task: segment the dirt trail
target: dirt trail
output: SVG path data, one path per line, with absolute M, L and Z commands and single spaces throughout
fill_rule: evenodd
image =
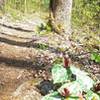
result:
M 19 85 L 28 80 L 32 80 L 33 79 L 33 75 L 34 71 L 32 71 L 33 69 L 33 65 L 36 65 L 35 67 L 44 66 L 46 66 L 49 63 L 45 61 L 47 60 L 47 58 L 52 57 L 58 56 L 56 55 L 55 55 L 53 48 L 48 48 L 52 51 L 49 52 L 49 51 L 40 50 L 36 48 L 33 48 L 33 44 L 30 44 L 30 40 L 32 37 L 33 33 L 31 32 L 25 32 L 14 29 L 11 29 L 7 27 L 0 25 L 0 33 L 4 33 L 5 34 L 0 34 L 0 100 L 9 100 L 9 96 L 14 92 Z M 53 34 L 48 37 L 48 39 L 51 41 L 47 44 L 54 46 L 53 47 L 63 46 L 60 48 L 69 46 L 70 42 L 68 41 L 66 42 L 65 38 L 62 38 L 62 37 L 58 35 Z M 98 79 L 100 79 L 100 68 L 99 64 L 94 66 L 92 63 L 91 66 L 88 64 L 87 58 L 82 60 L 81 61 L 81 65 L 84 61 L 83 67 L 84 65 L 88 65 L 89 66 L 85 66 L 87 71 L 87 69 L 91 69 L 92 73 L 96 70 L 98 75 Z M 44 43 L 44 37 L 43 39 L 39 40 L 39 43 Z M 42 59 L 40 59 L 42 54 L 45 55 L 47 55 Z M 24 37 L 22 38 L 16 38 L 18 37 Z M 34 64 L 32 63 L 35 62 L 36 60 L 36 63 Z M 38 55 L 37 59 L 36 56 L 36 55 Z M 59 44 L 54 44 L 57 43 Z M 52 52 L 53 50 L 54 52 Z M 75 59 L 76 61 L 76 58 Z M 35 58 L 35 61 L 34 60 Z M 45 65 L 44 64 L 45 62 Z
M 32 79 L 32 75 L 28 70 L 24 69 L 24 65 L 23 68 L 13 67 L 15 66 L 9 66 L 3 63 L 0 63 L 0 100 L 9 100 L 9 97 L 13 91 L 15 91 L 18 86 L 24 82 L 28 80 Z
M 43 53 L 43 55 L 49 55 L 49 54 L 48 52 L 44 52 L 42 51 L 44 50 L 39 50 L 35 48 L 34 49 L 30 43 L 30 39 L 32 38 L 33 33 L 31 32 L 25 32 L 14 29 L 0 25 L 0 100 L 10 100 L 9 98 L 12 93 L 23 83 L 26 81 L 31 80 L 33 79 L 34 69 L 33 67 L 45 66 L 44 63 L 47 65 L 46 61 L 45 63 L 45 58 L 41 59 L 40 64 L 38 61 L 38 57 L 37 58 L 37 59 L 35 58 L 36 56 L 40 56 Z M 34 62 L 36 61 L 36 62 L 33 66 L 33 62 Z M 36 65 L 38 66 L 34 66 L 34 65 L 38 64 Z M 53 55 L 55 54 L 51 53 L 50 54 L 54 54 Z M 33 61 L 34 59 L 35 61 Z M 39 58 L 40 60 L 40 57 Z
M 33 78 L 32 68 L 29 68 L 30 65 L 27 65 L 30 63 L 25 63 L 26 60 L 31 59 L 31 58 L 27 55 L 31 53 L 28 52 L 32 52 L 30 51 L 32 50 L 26 47 L 20 47 L 15 44 L 16 45 L 11 44 L 12 43 L 14 43 L 14 40 L 18 40 L 16 41 L 15 42 L 19 41 L 20 42 L 25 42 L 23 43 L 27 42 L 26 40 L 27 36 L 28 38 L 32 37 L 32 33 L 30 32 L 25 32 L 14 29 L 9 29 L 11 28 L 7 27 L 0 25 L 0 32 L 2 33 L 6 33 L 9 35 L 7 36 L 4 34 L 0 34 L 0 100 L 10 100 L 9 98 L 12 92 L 13 93 L 16 89 L 16 88 L 23 83 L 28 80 L 32 80 Z M 25 37 L 21 39 L 17 38 L 16 39 L 16 35 L 18 37 L 23 37 L 21 36 Z M 9 40 L 9 41 L 6 41 L 8 36 Z M 26 58 L 21 60 L 19 60 L 19 59 L 22 58 Z M 26 54 L 27 49 L 29 49 L 29 50 Z M 28 41 L 30 40 L 28 39 L 27 39 Z M 10 44 L 9 43 L 9 42 L 10 40 Z

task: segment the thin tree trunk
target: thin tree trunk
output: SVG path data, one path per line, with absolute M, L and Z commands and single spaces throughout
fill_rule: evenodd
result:
M 51 11 L 50 17 L 51 17 L 53 21 L 52 22 L 54 29 L 59 33 L 63 33 L 61 32 L 66 33 L 71 33 L 71 18 L 72 4 L 72 0 L 50 0 L 50 13 Z
M 5 0 L 0 0 L 0 10 L 4 11 L 3 10 L 3 6 L 4 7 Z

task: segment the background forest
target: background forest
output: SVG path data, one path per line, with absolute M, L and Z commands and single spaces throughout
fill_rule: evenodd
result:
M 88 46 L 89 52 L 90 50 L 91 52 L 94 45 L 98 45 L 100 43 L 99 40 L 99 36 L 100 18 L 100 1 L 98 0 L 73 0 L 72 18 L 72 19 L 72 22 L 71 20 L 72 25 L 72 29 L 74 34 L 72 34 L 72 37 L 74 41 L 79 42 L 85 45 L 86 47 L 88 43 Z M 1 15 L 2 13 L 5 14 L 7 16 L 9 16 L 15 20 L 28 19 L 32 19 L 28 16 L 34 16 L 34 14 L 36 14 L 42 18 L 48 20 L 49 14 L 49 4 L 50 0 L 6 0 L 5 3 L 2 3 L 3 0 L 1 0 L 1 4 L 4 4 L 1 7 Z M 89 39 L 89 40 L 85 38 L 88 37 Z M 90 38 L 91 37 L 93 38 Z
M 100 100 L 100 0 L 0 0 L 0 100 L 38 100 L 53 90 L 53 94 L 48 95 L 41 100 L 56 100 L 54 99 L 46 99 L 53 96 L 58 98 L 60 100 L 90 100 Z M 72 96 L 69 94 L 72 90 Z M 65 87 L 62 87 L 65 83 Z M 11 97 L 13 99 L 7 99 Z M 70 89 L 69 87 L 70 84 Z
M 73 0 L 73 5 L 72 18 L 72 22 L 74 27 L 79 27 L 77 28 L 81 27 L 82 29 L 82 26 L 84 30 L 84 27 L 86 31 L 87 28 L 95 33 L 98 32 L 99 28 L 100 19 L 99 21 L 100 13 L 99 14 L 100 9 L 100 1 L 98 0 Z M 13 17 L 18 19 L 19 17 L 19 20 L 22 16 L 22 15 L 27 13 L 28 14 L 32 14 L 36 12 L 43 13 L 44 13 L 48 14 L 49 8 L 49 0 L 6 0 L 4 8 L 2 8 L 2 11 L 5 13 L 10 13 Z

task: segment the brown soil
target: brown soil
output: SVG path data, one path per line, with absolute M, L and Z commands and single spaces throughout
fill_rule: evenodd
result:
M 0 62 L 0 100 L 10 100 L 8 98 L 11 94 L 12 92 L 16 90 L 17 87 L 24 82 L 32 78 L 32 74 L 31 73 L 30 74 L 28 70 L 24 69 L 24 65 L 23 68 L 22 70 L 22 68 L 18 68 L 13 66 L 9 66 L 5 64 Z
M 26 37 L 23 39 L 17 38 L 15 37 L 19 35 L 17 34 L 16 33 L 14 37 L 12 36 L 1 34 L 0 35 L 0 100 L 9 100 L 10 95 L 16 90 L 16 88 L 26 81 L 28 80 L 32 80 L 33 78 L 33 69 L 29 67 L 31 66 L 29 65 L 32 65 L 32 60 L 28 62 L 28 60 L 30 60 L 31 59 L 32 55 L 31 55 L 32 53 L 32 52 L 36 54 L 36 53 L 33 49 L 33 51 L 29 48 L 22 46 L 23 47 L 16 45 L 18 44 L 12 44 L 14 43 L 21 42 L 25 43 L 26 41 Z M 26 34 L 22 33 L 22 36 L 26 36 Z M 3 26 L 4 30 L 8 30 L 4 27 Z M 0 31 L 2 34 L 2 30 L 0 30 Z M 30 58 L 30 54 L 31 56 Z
M 40 56 L 44 52 L 44 55 L 49 55 L 48 56 L 48 58 L 53 56 L 54 58 L 55 56 L 55 54 L 51 52 L 52 50 L 51 49 L 53 48 L 50 48 L 50 52 L 47 52 L 43 50 L 41 51 L 39 51 L 39 54 L 38 53 L 38 49 L 35 49 L 28 45 L 32 45 L 30 44 L 26 44 L 30 42 L 30 38 L 28 40 L 27 37 L 33 37 L 31 33 L 27 33 L 27 36 L 26 34 L 21 32 L 19 34 L 15 34 L 18 32 L 12 31 L 15 32 L 12 37 L 10 35 L 6 36 L 7 35 L 1 34 L 0 35 L 0 100 L 9 100 L 10 95 L 16 90 L 16 88 L 24 82 L 28 80 L 32 80 L 33 78 L 34 71 L 33 66 L 34 65 L 36 65 L 35 67 L 39 66 L 47 65 L 47 62 L 44 61 L 49 59 L 46 59 L 47 56 L 45 58 L 41 59 L 40 58 L 38 59 L 38 57 L 36 58 L 36 55 L 38 55 Z M 61 44 L 65 44 L 64 46 L 70 46 L 70 43 L 65 41 L 60 37 L 56 35 L 50 35 L 49 38 L 51 44 L 49 45 L 56 45 L 52 47 L 61 46 L 63 47 L 63 45 Z M 88 63 L 86 59 L 80 59 L 81 61 L 81 65 L 84 62 L 83 66 L 87 64 L 86 69 L 91 69 L 94 73 L 94 69 L 95 70 L 99 72 L 95 72 L 98 74 L 98 79 L 100 79 L 100 66 L 98 63 L 97 65 L 91 64 L 91 67 Z M 40 63 L 39 62 L 34 64 L 33 65 L 34 59 L 37 60 L 35 59 L 39 60 L 37 61 L 41 60 Z M 2 25 L 3 29 L 1 30 L 0 29 L 0 33 L 2 33 L 2 30 L 4 30 L 6 29 L 7 32 L 8 28 L 5 28 Z M 21 36 L 25 37 L 23 39 L 21 38 L 18 39 L 16 36 L 22 37 Z M 78 61 L 75 57 L 75 59 L 71 58 L 77 62 L 80 60 L 78 59 Z M 44 43 L 44 41 L 41 42 Z M 59 44 L 54 44 L 57 43 Z M 9 31 L 8 33 L 10 33 Z M 37 63 L 37 65 L 35 64 Z M 16 37 L 13 37 L 14 36 Z M 59 41 L 60 40 L 62 41 Z M 45 65 L 44 64 L 45 62 Z
M 40 50 L 40 51 L 35 48 L 32 47 L 32 44 L 30 44 L 30 38 L 26 38 L 28 37 L 32 37 L 32 35 L 33 34 L 25 32 L 27 33 L 27 35 L 24 33 L 20 31 L 19 33 L 18 29 L 15 33 L 9 35 L 10 32 L 6 33 L 4 32 L 3 34 L 2 29 L 0 29 L 0 100 L 10 100 L 10 97 L 11 95 L 20 85 L 29 80 L 33 80 L 33 77 L 36 72 L 34 68 L 35 66 L 35 68 L 39 67 L 40 69 L 41 65 L 43 67 L 49 62 L 45 62 L 47 59 L 45 59 L 46 57 L 40 60 L 40 62 L 36 62 L 39 61 L 37 60 L 41 58 L 40 55 L 48 55 L 48 59 L 51 56 L 52 53 L 49 54 L 47 50 L 47 52 L 43 52 L 43 50 Z M 9 30 L 9 29 L 2 26 L 3 28 L 3 30 Z M 17 33 L 18 31 L 18 35 Z M 43 64 L 45 63 L 45 65 Z

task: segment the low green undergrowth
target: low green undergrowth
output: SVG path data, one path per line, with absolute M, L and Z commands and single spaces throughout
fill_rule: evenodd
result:
M 91 54 L 91 60 L 96 61 L 94 62 L 100 63 L 100 54 L 94 52 L 94 53 Z
M 83 71 L 82 71 L 76 67 L 74 66 L 66 66 L 64 67 L 63 65 L 59 64 L 55 64 L 52 69 L 51 71 L 52 73 L 53 84 L 60 84 L 60 87 L 56 90 L 54 90 L 50 91 L 50 93 L 42 98 L 42 100 L 100 100 L 100 89 L 99 92 L 94 89 L 94 87 L 96 83 L 96 82 L 89 77 L 88 73 L 87 73 Z

